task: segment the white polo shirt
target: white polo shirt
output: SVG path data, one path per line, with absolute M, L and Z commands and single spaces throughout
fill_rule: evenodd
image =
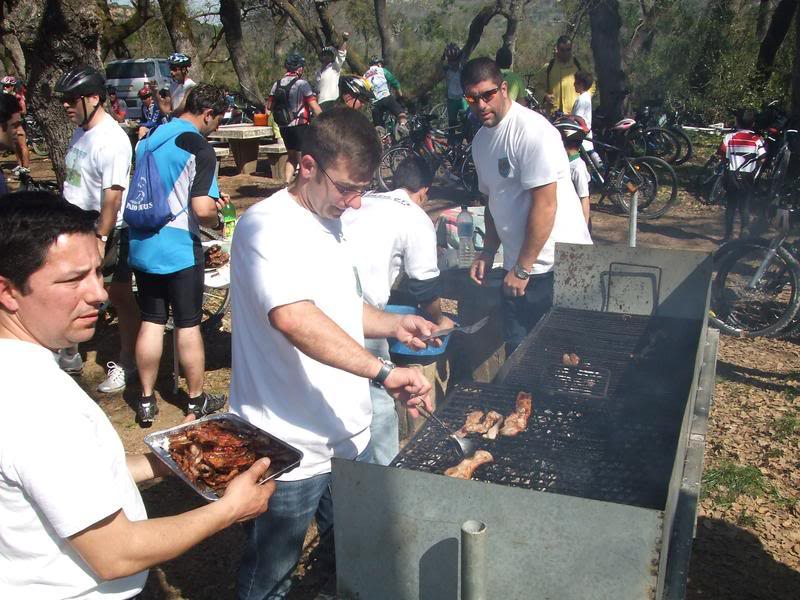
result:
M 231 410 L 255 425 L 300 449 L 304 454 L 301 465 L 280 480 L 298 480 L 329 472 L 331 457 L 356 458 L 368 445 L 372 410 L 368 380 L 318 362 L 299 350 L 269 322 L 270 310 L 300 301 L 310 301 L 363 347 L 363 303 L 356 269 L 343 243 L 340 220 L 321 218 L 299 205 L 286 188 L 248 209 L 237 224 L 231 249 L 232 355 Z
M 128 470 L 122 442 L 104 413 L 57 364 L 50 350 L 28 342 L 0 338 L 0 379 L 3 383 L 2 416 L 0 420 L 0 598 L 34 600 L 60 598 L 77 598 L 113 600 L 130 598 L 142 591 L 148 572 L 109 581 L 99 579 L 68 542 L 68 538 L 122 509 L 129 521 L 145 520 L 147 516 L 140 494 Z
M 534 275 L 552 271 L 555 242 L 588 244 L 592 242 L 570 175 L 568 158 L 559 133 L 543 116 L 516 103 L 512 103 L 510 110 L 495 127 L 481 127 L 473 140 L 472 153 L 477 172 L 480 191 L 489 196 L 489 207 L 504 249 L 504 269 L 511 271 L 517 261 L 525 237 L 527 220 L 531 204 L 530 189 L 557 182 L 557 209 L 553 229 L 531 270 Z
M 399 189 L 387 193 L 371 192 L 362 196 L 361 209 L 347 209 L 341 219 L 345 237 L 358 269 L 365 301 L 382 310 L 388 302 L 392 286 L 402 270 L 412 279 L 423 281 L 438 276 L 435 229 L 430 218 L 420 206 L 413 202 L 405 190 Z

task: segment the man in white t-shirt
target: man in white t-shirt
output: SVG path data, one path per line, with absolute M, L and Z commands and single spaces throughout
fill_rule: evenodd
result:
M 339 98 L 339 79 L 347 54 L 347 43 L 350 34 L 343 31 L 341 44 L 337 48 L 330 46 L 323 48 L 320 54 L 320 68 L 316 74 L 317 101 L 322 111 L 328 110 L 336 106 Z
M 183 53 L 174 53 L 169 57 L 168 61 L 172 82 L 169 89 L 169 94 L 164 96 L 159 93 L 158 97 L 159 111 L 169 119 L 173 116 L 179 116 L 183 110 L 185 102 L 185 98 L 189 90 L 197 85 L 188 75 L 189 68 L 191 67 L 191 58 Z
M 5 399 L 0 427 L 0 599 L 100 598 L 113 600 L 137 597 L 143 587 L 150 567 L 177 557 L 207 537 L 236 522 L 252 518 L 264 511 L 275 484 L 257 485 L 258 478 L 266 472 L 269 461 L 261 460 L 231 483 L 222 499 L 179 515 L 148 520 L 136 483 L 169 474 L 164 464 L 152 455 L 126 455 L 120 439 L 102 410 L 54 361 L 53 350 L 89 340 L 94 333 L 100 307 L 107 297 L 101 276 L 101 261 L 95 238 L 96 213 L 85 211 L 56 196 L 42 192 L 24 192 L 6 196 L 0 204 L 0 371 Z
M 332 499 L 330 491 L 331 458 L 369 459 L 371 408 L 368 381 L 373 380 L 412 408 L 422 401 L 427 403 L 430 386 L 419 370 L 396 367 L 364 350 L 364 338 L 395 337 L 419 349 L 426 345 L 419 339 L 437 328 L 420 317 L 387 314 L 364 303 L 359 276 L 343 239 L 340 217 L 347 208 L 358 208 L 379 161 L 380 146 L 370 121 L 356 110 L 340 107 L 321 114 L 309 127 L 304 138 L 297 176 L 293 184 L 251 207 L 238 221 L 231 250 L 232 354 L 231 410 L 301 450 L 304 456 L 298 468 L 280 478 L 268 512 L 273 518 L 261 518 L 246 527 L 247 541 L 238 579 L 239 599 L 285 598 L 291 585 L 291 575 L 301 555 L 304 538 L 310 522 L 316 516 L 322 556 L 332 557 Z
M 362 197 L 361 207 L 357 210 L 347 210 L 342 217 L 343 231 L 358 270 L 364 301 L 381 310 L 386 306 L 393 286 L 402 270 L 407 277 L 405 286 L 413 300 L 414 305 L 420 307 L 439 327 L 452 327 L 452 321 L 442 314 L 438 288 L 439 272 L 437 264 L 436 235 L 432 220 L 422 208 L 434 176 L 425 161 L 417 156 L 402 161 L 395 170 L 393 180 L 398 189 L 386 193 L 370 192 Z M 373 461 L 387 466 L 399 451 L 398 421 L 394 400 L 382 386 L 370 385 L 373 415 L 370 430 Z M 389 348 L 386 338 L 366 340 L 365 347 L 376 357 L 389 360 Z
M 480 190 L 489 197 L 485 213 L 486 231 L 483 251 L 477 256 L 470 269 L 471 278 L 480 285 L 485 281 L 500 243 L 503 247 L 505 277 L 502 285 L 507 352 L 513 351 L 552 304 L 554 247 L 556 242 L 591 244 L 591 238 L 570 178 L 568 159 L 558 131 L 541 115 L 511 101 L 500 71 L 492 59 L 480 58 L 468 61 L 462 72 L 462 83 L 468 104 L 483 125 L 473 140 L 472 149 Z
M 109 287 L 109 296 L 118 318 L 121 350 L 117 362 L 109 362 L 107 378 L 98 385 L 98 391 L 105 393 L 117 392 L 125 388 L 127 380 L 136 373 L 135 358 L 135 343 L 140 324 L 139 310 L 132 291 L 131 269 L 128 265 L 129 238 L 127 229 L 122 220 L 122 212 L 129 184 L 132 153 L 131 142 L 124 130 L 104 109 L 106 89 L 103 74 L 93 67 L 82 65 L 70 70 L 59 79 L 54 90 L 60 97 L 68 117 L 77 127 L 68 145 L 65 161 L 66 172 L 63 190 L 64 197 L 70 202 L 86 210 L 94 210 L 100 213 L 97 225 L 97 242 L 100 253 L 104 256 L 103 275 Z M 81 372 L 83 364 L 76 347 L 62 351 L 60 359 L 63 368 L 74 375 Z

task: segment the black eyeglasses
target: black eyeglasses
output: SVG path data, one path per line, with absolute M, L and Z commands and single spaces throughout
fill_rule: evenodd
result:
M 358 196 L 362 196 L 370 190 L 369 186 L 361 188 L 354 188 L 348 187 L 334 181 L 321 165 L 318 160 L 315 159 L 317 166 L 328 179 L 340 195 L 347 197 Z
M 478 104 L 482 100 L 483 102 L 488 104 L 495 96 L 498 92 L 500 88 L 496 87 L 478 94 L 472 94 L 464 96 L 468 104 Z
M 61 102 L 71 105 L 75 105 L 77 102 L 81 97 L 82 96 L 65 96 L 61 98 Z

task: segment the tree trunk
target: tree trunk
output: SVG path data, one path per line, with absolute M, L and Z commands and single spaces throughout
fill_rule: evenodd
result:
M 777 6 L 770 20 L 769 26 L 761 42 L 752 80 L 753 85 L 762 88 L 766 86 L 771 77 L 776 55 L 786 36 L 797 8 L 798 0 L 781 0 Z
M 267 104 L 251 70 L 243 43 L 241 20 L 241 5 L 240 0 L 220 0 L 219 7 L 219 14 L 224 30 L 225 41 L 233 66 L 245 95 L 249 101 L 261 105 Z
M 202 80 L 203 76 L 202 66 L 199 59 L 200 57 L 187 14 L 185 0 L 158 0 L 164 22 L 174 50 L 186 54 L 192 58 L 192 65 L 189 70 L 189 76 L 196 81 Z
M 62 105 L 54 95 L 53 89 L 58 79 L 64 72 L 81 63 L 101 67 L 99 51 L 102 28 L 102 19 L 96 4 L 78 0 L 11 0 L 8 21 L 20 43 L 28 68 L 26 75 L 28 82 L 29 106 L 39 122 L 48 145 L 50 157 L 59 185 L 64 182 L 65 168 L 64 160 L 68 142 L 75 126 L 68 120 Z
M 104 61 L 111 50 L 117 58 L 130 58 L 131 54 L 124 42 L 128 37 L 140 29 L 152 16 L 150 8 L 150 0 L 141 0 L 134 4 L 135 11 L 126 21 L 118 24 L 113 20 L 107 0 L 96 0 L 102 20 L 103 30 L 101 41 L 101 56 Z
M 642 3 L 642 18 L 635 28 L 630 40 L 623 50 L 623 60 L 625 66 L 629 66 L 633 59 L 640 54 L 650 50 L 656 31 L 657 20 L 664 10 L 673 4 L 673 0 L 656 0 L 648 11 Z
M 800 11 L 796 11 L 795 16 L 795 44 L 792 65 L 791 90 L 791 114 L 796 118 L 800 118 Z M 796 166 L 799 161 L 794 161 Z
M 0 33 L 0 44 L 5 50 L 9 64 L 7 65 L 8 73 L 13 73 L 20 77 L 24 77 L 26 70 L 26 63 L 24 55 L 18 39 L 12 33 Z
M 620 38 L 621 22 L 617 0 L 599 0 L 590 8 L 589 13 L 591 36 L 591 45 L 597 78 L 597 85 L 600 98 L 599 113 L 605 116 L 609 122 L 614 123 L 622 117 L 624 102 L 627 90 L 625 73 L 623 68 Z
M 280 57 L 285 56 L 291 48 L 291 37 L 289 34 L 289 15 L 284 12 L 278 15 L 273 15 L 273 20 L 275 35 L 275 39 L 273 47 L 273 55 Z
M 767 20 L 768 19 L 771 0 L 760 0 L 758 9 L 756 27 L 755 35 L 757 40 L 761 41 L 765 35 Z
M 504 47 L 506 47 L 510 50 L 512 57 L 512 68 L 513 66 L 513 59 L 515 52 L 518 29 L 519 22 L 523 19 L 524 3 L 522 0 L 511 0 L 507 10 L 503 12 L 507 20 L 506 29 L 502 37 Z
M 393 38 L 386 7 L 386 0 L 374 0 L 376 23 L 381 41 L 382 57 L 387 63 L 394 64 L 394 60 L 396 56 L 397 46 L 396 40 Z

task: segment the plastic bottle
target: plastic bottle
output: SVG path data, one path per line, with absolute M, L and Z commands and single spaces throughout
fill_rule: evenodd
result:
M 232 202 L 229 200 L 222 209 L 221 213 L 223 221 L 223 239 L 227 240 L 231 240 L 233 235 L 236 223 L 236 209 Z
M 456 219 L 457 231 L 459 240 L 458 255 L 458 264 L 459 268 L 469 268 L 474 258 L 474 243 L 473 239 L 474 233 L 474 220 L 466 205 L 462 205 L 461 210 Z

